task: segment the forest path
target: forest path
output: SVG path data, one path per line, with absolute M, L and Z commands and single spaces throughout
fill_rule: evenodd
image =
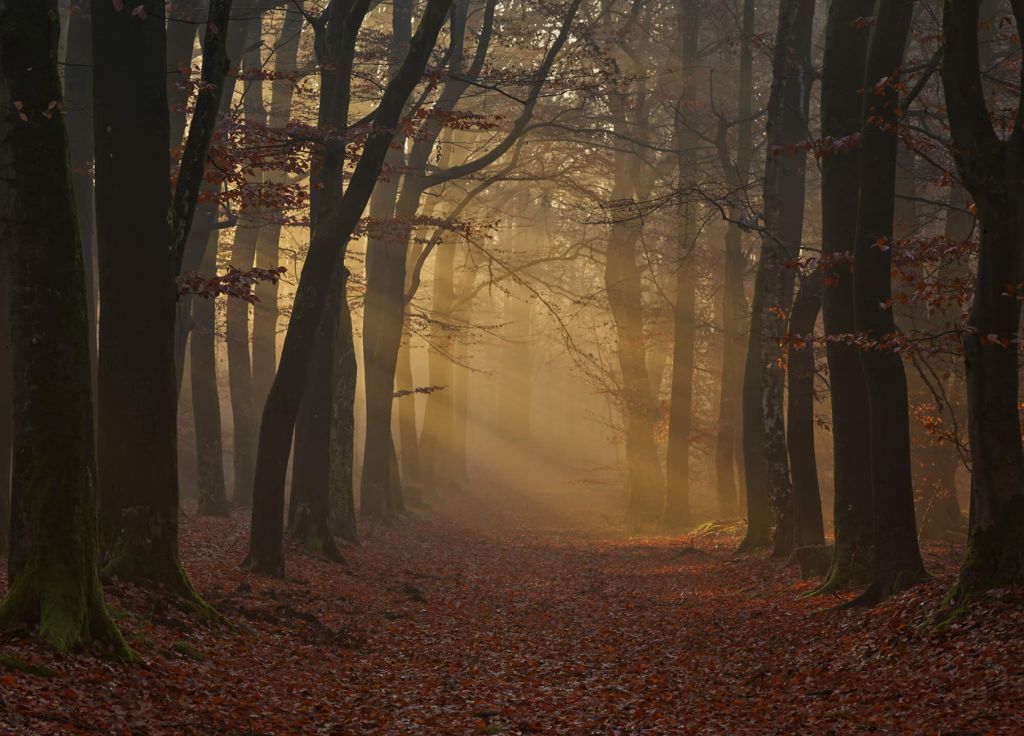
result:
M 801 584 L 791 569 L 762 557 L 731 558 L 736 537 L 704 538 L 691 550 L 685 538 L 626 539 L 622 535 L 596 534 L 537 517 L 537 500 L 491 493 L 484 503 L 470 496 L 454 500 L 451 512 L 430 512 L 395 528 L 367 527 L 360 545 L 346 549 L 349 568 L 319 562 L 291 549 L 288 582 L 252 576 L 238 569 L 246 544 L 247 520 L 190 519 L 182 532 L 186 564 L 203 594 L 240 626 L 206 629 L 174 606 L 124 586 L 109 591 L 122 625 L 147 665 L 118 665 L 87 657 L 61 658 L 21 639 L 0 638 L 0 650 L 54 669 L 52 678 L 13 671 L 0 677 L 0 733 L 253 734 L 631 734 L 1023 733 L 1021 684 L 1024 680 L 1024 621 L 1019 600 L 1001 599 L 997 630 L 983 610 L 954 629 L 931 635 L 913 626 L 949 583 L 940 578 L 876 610 L 811 614 L 837 600 L 797 600 Z M 952 571 L 956 552 L 931 550 L 931 569 Z

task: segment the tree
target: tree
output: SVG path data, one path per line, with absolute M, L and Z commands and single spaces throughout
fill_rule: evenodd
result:
M 321 221 L 316 223 L 300 278 L 278 370 L 264 408 L 258 444 L 250 549 L 245 564 L 255 571 L 276 575 L 284 574 L 283 536 L 284 486 L 293 428 L 307 380 L 306 369 L 315 348 L 335 268 L 342 268 L 344 251 L 371 194 L 408 97 L 418 83 L 452 0 L 429 0 L 402 66 L 389 82 L 371 119 L 372 127 L 344 194 L 339 195 L 345 138 L 336 133 L 327 138 L 322 166 L 327 180 L 322 190 L 330 205 Z M 355 37 L 368 5 L 361 0 L 345 12 L 332 11 L 333 22 L 344 21 L 348 47 L 354 49 Z M 334 99 L 346 115 L 328 118 L 347 122 L 347 89 L 349 78 L 341 66 L 333 84 L 340 85 Z
M 716 439 L 716 476 L 720 513 L 725 517 L 735 516 L 738 511 L 739 493 L 744 487 L 739 477 L 743 462 L 742 409 L 743 365 L 747 307 L 744 292 L 745 261 L 743 251 L 742 207 L 737 201 L 729 201 L 728 226 L 725 241 L 722 316 L 725 339 L 722 362 L 719 411 L 719 427 Z M 723 118 L 719 122 L 716 144 L 723 176 L 736 198 L 747 188 L 752 156 L 752 129 L 754 0 L 743 0 L 741 20 L 741 37 L 739 55 L 736 161 L 729 156 L 727 136 L 730 125 Z
M 1008 138 L 997 135 L 983 89 L 978 46 L 979 0 L 945 0 L 943 18 L 944 44 L 942 76 L 957 168 L 964 185 L 974 199 L 980 224 L 981 236 L 974 297 L 963 341 L 972 470 L 968 547 L 953 599 L 964 599 L 983 590 L 1019 583 L 1024 575 L 1024 462 L 1018 406 L 1018 345 L 1020 305 L 1015 297 L 1021 271 L 1019 213 L 1024 203 L 1024 192 L 1019 173 L 1024 162 L 1024 95 L 1018 94 L 1016 114 Z M 1024 3 L 1014 0 L 1010 3 L 1018 30 L 1024 26 Z
M 858 19 L 869 17 L 874 8 L 874 0 L 836 0 L 829 8 L 821 85 L 821 135 L 836 149 L 821 159 L 822 250 L 823 287 L 822 308 L 830 386 L 833 446 L 835 543 L 833 561 L 820 590 L 868 582 L 873 541 L 869 466 L 868 399 L 858 357 L 859 348 L 846 338 L 854 333 L 852 258 L 857 212 L 850 204 L 859 193 L 860 149 L 855 143 L 861 126 L 863 71 L 871 28 Z
M 742 546 L 743 550 L 767 545 L 770 520 L 766 511 L 766 499 L 774 511 L 776 525 L 773 554 L 787 556 L 793 547 L 792 489 L 784 417 L 784 370 L 779 361 L 779 342 L 787 330 L 779 311 L 791 307 L 795 277 L 791 264 L 799 255 L 803 226 L 806 149 L 800 145 L 806 137 L 811 83 L 810 48 L 815 3 L 806 0 L 783 0 L 780 6 L 767 125 L 768 144 L 764 182 L 764 218 L 761 253 L 756 276 L 750 339 L 744 381 L 744 428 L 749 530 Z
M 178 551 L 177 380 L 175 353 L 176 285 L 204 172 L 227 64 L 224 50 L 231 0 L 211 0 L 203 46 L 202 92 L 197 99 L 172 196 L 168 183 L 171 178 L 170 138 L 163 2 L 149 0 L 130 9 L 119 3 L 92 0 L 93 109 L 96 156 L 96 212 L 100 278 L 100 350 L 97 381 L 98 445 L 102 540 L 109 557 L 109 573 L 153 584 L 164 584 L 181 596 L 199 601 L 180 563 Z
M 11 249 L 9 261 L 11 354 L 14 379 L 14 415 L 13 510 L 8 593 L 0 607 L 0 626 L 37 626 L 40 638 L 61 649 L 73 649 L 93 640 L 106 644 L 123 656 L 130 654 L 103 601 L 98 572 L 98 542 L 87 304 L 82 247 L 70 174 L 69 151 L 57 61 L 59 22 L 56 0 L 8 0 L 0 12 L 0 70 L 7 93 L 2 158 L 14 173 L 13 195 L 20 216 L 11 222 L 3 247 Z
M 874 545 L 871 584 L 856 602 L 871 605 L 922 580 L 925 574 L 918 545 L 910 461 L 909 419 L 906 376 L 901 356 L 894 350 L 886 349 L 883 341 L 896 332 L 891 301 L 891 246 L 894 220 L 897 146 L 896 130 L 901 116 L 899 90 L 900 71 L 912 18 L 914 0 L 896 0 L 880 3 L 866 59 L 863 94 L 860 167 L 856 233 L 854 242 L 853 313 L 856 333 L 877 344 L 858 353 L 868 398 Z
M 669 528 L 680 528 L 688 524 L 690 512 L 690 458 L 693 405 L 693 377 L 695 366 L 696 317 L 695 312 L 697 270 L 694 261 L 698 228 L 694 187 L 697 159 L 696 152 L 697 138 L 691 118 L 697 89 L 695 68 L 699 60 L 699 49 L 701 4 L 693 0 L 678 0 L 677 27 L 680 43 L 681 88 L 674 119 L 680 204 L 675 298 L 673 305 L 673 353 L 669 429 L 666 453 L 666 487 L 663 523 Z

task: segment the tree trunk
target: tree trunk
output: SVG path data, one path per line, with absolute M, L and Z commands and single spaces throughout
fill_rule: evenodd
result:
M 815 449 L 815 355 L 812 342 L 798 348 L 791 342 L 787 349 L 787 361 L 789 380 L 787 415 L 787 437 L 793 489 L 794 548 L 825 544 L 825 539 Z M 802 277 L 790 317 L 789 332 L 792 336 L 812 335 L 821 307 L 821 272 L 816 270 Z
M 330 527 L 334 534 L 349 542 L 355 542 L 357 538 L 353 463 L 355 427 L 355 405 L 357 374 L 357 367 L 352 320 L 346 292 L 346 284 L 342 284 L 343 297 L 338 305 L 337 327 L 333 346 L 330 442 L 329 492 L 330 500 Z M 341 278 L 347 280 L 348 272 L 344 271 Z
M 968 547 L 952 599 L 959 602 L 987 589 L 1020 584 L 1024 578 L 1024 457 L 1020 435 L 1018 353 L 1020 309 L 1019 299 L 1007 294 L 1005 284 L 1021 282 L 1020 240 L 1024 229 L 1024 187 L 1021 183 L 1024 170 L 1024 131 L 1020 109 L 1024 108 L 1024 95 L 1020 95 L 1014 128 L 1008 139 L 1002 140 L 993 129 L 982 85 L 978 42 L 979 2 L 947 0 L 943 20 L 945 42 L 942 74 L 957 166 L 965 186 L 975 200 L 981 228 L 975 295 L 963 340 L 972 470 Z M 1011 4 L 1018 28 L 1024 24 L 1024 8 L 1017 2 Z
M 699 60 L 699 36 L 700 4 L 694 0 L 679 0 L 677 7 L 677 28 L 681 42 L 679 58 L 681 62 L 681 90 L 675 112 L 675 135 L 678 183 L 681 198 L 679 215 L 675 294 L 673 306 L 673 353 L 669 426 L 666 453 L 666 487 L 663 523 L 668 529 L 681 529 L 690 522 L 690 453 L 693 405 L 696 328 L 696 243 L 699 227 L 697 220 L 697 197 L 690 191 L 696 183 L 697 143 L 693 121 L 686 118 L 696 99 L 695 68 Z
M 430 329 L 430 348 L 428 354 L 428 372 L 430 385 L 442 388 L 427 395 L 420 449 L 422 480 L 425 488 L 436 495 L 451 483 L 452 422 L 454 386 L 453 359 L 453 339 L 454 271 L 456 244 L 441 242 L 435 248 L 435 257 Z
M 258 413 L 253 383 L 253 371 L 250 350 L 249 317 L 250 303 L 242 299 L 228 299 L 226 314 L 226 338 L 233 432 L 234 503 L 247 508 L 251 503 L 255 460 Z M 243 272 L 250 270 L 255 264 L 257 245 L 262 222 L 262 212 L 256 205 L 241 207 L 230 257 L 230 265 Z M 246 81 L 242 102 L 246 122 L 259 126 L 265 126 L 268 120 L 263 100 L 262 82 L 258 79 Z M 263 46 L 257 45 L 248 50 L 241 69 L 257 71 L 261 68 L 260 50 Z M 259 171 L 247 177 L 247 185 L 260 186 L 263 178 Z M 252 31 L 258 35 L 261 26 L 257 20 Z
M 218 387 L 215 342 L 216 334 L 216 304 L 214 298 L 200 298 L 195 301 L 193 311 L 195 324 L 191 333 L 189 354 L 190 358 L 192 402 L 195 425 L 195 432 L 199 513 L 203 515 L 228 516 L 228 511 L 223 464 L 223 453 L 219 391 Z M 210 235 L 201 268 L 203 274 L 212 274 L 216 271 L 218 231 L 214 230 Z
M 338 450 L 332 445 L 333 369 L 336 361 L 335 342 L 338 332 L 338 319 L 342 301 L 346 300 L 345 287 L 347 273 L 339 267 L 331 276 L 328 296 L 319 328 L 318 348 L 309 365 L 306 385 L 296 422 L 292 479 L 292 491 L 289 509 L 289 531 L 312 554 L 336 561 L 342 559 L 334 540 L 331 519 L 331 500 L 330 477 L 333 456 Z
M 800 145 L 807 137 L 810 90 L 813 81 L 810 58 L 814 3 L 809 0 L 784 0 L 780 7 L 773 66 L 773 82 L 768 107 L 767 132 L 768 145 L 764 184 L 764 227 L 756 288 L 763 293 L 755 295 L 755 308 L 759 310 L 755 375 L 760 374 L 760 402 L 765 486 L 775 517 L 774 556 L 785 557 L 792 551 L 794 541 L 793 492 L 790 476 L 784 412 L 785 375 L 780 360 L 779 340 L 786 334 L 786 323 L 777 310 L 788 310 L 792 305 L 796 271 L 789 265 L 799 255 L 803 227 L 806 151 Z M 748 472 L 748 490 L 752 474 Z
M 6 555 L 9 541 L 11 473 L 13 430 L 13 377 L 11 373 L 10 334 L 10 307 L 9 260 L 8 247 L 0 248 L 0 555 Z M 8 223 L 14 204 L 13 190 L 6 186 L 0 192 L 0 222 Z M 0 226 L 0 242 L 8 243 L 10 238 L 6 224 Z M 5 155 L 0 164 L 6 170 L 8 162 Z M 6 93 L 1 93 L 0 101 L 9 102 Z M 0 125 L 0 135 L 6 133 Z
M 91 371 L 95 379 L 97 352 L 97 279 L 94 190 L 91 172 L 94 158 L 93 136 L 91 59 L 92 55 L 90 11 L 87 0 L 71 0 L 68 13 L 66 61 L 64 72 L 65 87 L 72 93 L 67 96 L 68 105 L 66 111 L 72 178 L 83 248 L 89 323 L 88 335 Z
M 878 90 L 877 81 L 887 76 L 898 83 L 914 5 L 913 0 L 895 0 L 880 5 L 866 64 L 860 172 L 860 190 L 854 251 L 854 316 L 856 331 L 871 340 L 882 340 L 896 332 L 891 305 L 891 248 L 876 247 L 876 243 L 892 241 L 894 217 L 899 94 L 894 83 Z M 917 540 L 910 458 L 909 421 L 906 375 L 900 354 L 884 347 L 860 351 L 859 355 L 868 394 L 871 453 L 871 480 L 875 547 L 872 568 L 873 581 L 857 602 L 871 605 L 920 581 L 925 575 Z
M 849 204 L 858 198 L 860 149 L 854 145 L 842 147 L 821 159 L 822 239 L 823 279 L 822 310 L 830 384 L 834 470 L 834 505 L 835 549 L 833 563 L 820 590 L 824 591 L 867 582 L 873 545 L 872 502 L 870 491 L 867 392 L 858 357 L 859 348 L 843 338 L 854 334 L 852 257 L 857 210 Z M 821 136 L 833 142 L 847 141 L 860 130 L 862 74 L 871 30 L 855 21 L 873 14 L 874 0 L 835 0 L 829 9 L 821 87 Z
M 56 0 L 7 0 L 0 25 L 0 64 L 6 101 L 19 100 L 22 118 L 0 136 L 3 168 L 12 167 L 18 218 L 9 224 L 9 262 L 11 355 L 14 379 L 14 508 L 7 594 L 0 608 L 0 627 L 29 626 L 47 643 L 67 651 L 95 640 L 113 647 L 120 656 L 130 654 L 103 601 L 98 574 L 98 542 L 87 304 L 83 258 L 70 172 L 68 143 L 63 113 L 53 104 L 62 100 L 57 61 L 59 22 Z
M 142 5 L 148 16 L 141 18 L 102 0 L 92 0 L 93 106 L 96 153 L 96 211 L 99 254 L 101 322 L 98 373 L 98 456 L 103 543 L 110 556 L 109 572 L 123 577 L 165 584 L 181 595 L 198 600 L 180 564 L 178 552 L 177 385 L 174 350 L 176 302 L 175 270 L 171 251 L 169 129 L 166 79 L 163 1 L 149 0 Z
M 260 430 L 255 481 L 250 550 L 245 564 L 251 569 L 269 574 L 284 575 L 283 539 L 284 487 L 293 429 L 307 378 L 307 371 L 327 299 L 332 270 L 342 267 L 345 247 L 361 216 L 381 169 L 407 98 L 418 82 L 448 11 L 451 0 L 429 0 L 402 66 L 389 83 L 374 116 L 375 130 L 369 136 L 345 192 L 323 220 L 316 223 L 300 278 L 278 370 L 264 409 Z M 343 156 L 342 141 L 332 138 L 325 147 L 323 170 L 331 174 L 325 192 L 339 191 Z M 354 48 L 355 36 L 362 19 L 360 14 L 353 26 L 348 28 L 350 48 Z M 343 65 L 337 81 L 347 87 L 348 73 Z M 325 99 L 347 99 L 346 92 Z M 346 125 L 342 116 L 340 128 Z
M 262 408 L 273 381 L 277 363 L 278 285 L 270 281 L 261 281 L 256 285 L 254 293 L 258 300 L 254 306 L 252 334 L 252 391 L 257 411 Z M 285 128 L 289 122 L 295 86 L 292 80 L 282 76 L 296 71 L 300 38 L 304 18 L 300 11 L 304 3 L 296 1 L 285 15 L 274 57 L 276 78 L 272 83 L 269 124 L 272 129 L 279 131 Z M 282 229 L 283 212 L 268 213 L 267 221 L 260 233 L 257 244 L 256 266 L 265 269 L 280 266 L 279 246 Z M 284 184 L 284 172 L 272 171 L 267 173 L 268 181 Z
M 715 450 L 715 472 L 720 515 L 728 519 L 738 514 L 739 493 L 743 487 L 742 479 L 737 476 L 742 466 L 742 400 L 744 345 L 747 311 L 744 290 L 743 232 L 738 224 L 744 212 L 740 204 L 730 204 L 729 221 L 725 241 L 722 317 L 724 340 L 718 425 Z M 736 190 L 744 190 L 748 184 L 752 154 L 752 66 L 754 23 L 754 0 L 743 0 L 742 37 L 740 48 L 737 154 L 734 166 L 730 166 L 728 161 L 723 162 L 726 176 Z

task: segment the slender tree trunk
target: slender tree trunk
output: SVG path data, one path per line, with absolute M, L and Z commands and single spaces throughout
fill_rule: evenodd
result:
M 345 192 L 322 222 L 316 223 L 301 275 L 277 373 L 266 403 L 261 421 L 254 490 L 254 501 L 249 553 L 245 564 L 251 569 L 270 574 L 284 575 L 283 539 L 284 487 L 293 429 L 306 382 L 309 359 L 316 347 L 316 339 L 327 299 L 332 270 L 342 266 L 345 247 L 361 216 L 383 164 L 406 100 L 418 82 L 450 6 L 450 0 L 429 0 L 402 66 L 389 83 L 374 116 L 375 130 L 368 138 Z M 340 188 L 341 165 L 343 158 L 342 141 L 334 138 L 325 147 L 323 170 L 332 174 L 324 191 L 337 192 Z M 348 48 L 354 48 L 355 36 L 363 16 L 359 15 L 346 29 Z M 338 82 L 347 86 L 349 67 L 339 66 Z M 346 90 L 333 97 L 348 103 Z M 348 109 L 345 103 L 340 127 L 344 127 Z
M 352 320 L 344 283 L 342 286 L 343 297 L 338 305 L 337 329 L 334 338 L 334 353 L 331 376 L 332 386 L 331 408 L 329 485 L 330 507 L 330 527 L 334 534 L 349 542 L 355 542 L 357 537 L 353 463 L 355 428 L 355 406 L 357 375 L 357 365 Z M 343 271 L 342 278 L 347 280 L 349 272 Z
M 876 81 L 887 76 L 897 83 L 912 19 L 913 0 L 894 0 L 880 5 L 866 64 L 860 173 L 861 182 L 854 254 L 854 314 L 856 330 L 870 339 L 882 340 L 896 331 L 892 308 L 886 305 L 891 297 L 891 249 L 875 247 L 878 242 L 892 241 L 894 216 L 899 94 L 894 85 L 878 90 Z M 925 576 L 917 539 L 910 457 L 909 420 L 906 378 L 901 356 L 890 349 L 860 350 L 860 360 L 867 388 L 870 415 L 871 471 L 875 547 L 872 567 L 873 581 L 858 602 L 870 605 L 914 584 Z
M 189 354 L 190 358 L 192 401 L 195 429 L 199 514 L 227 517 L 228 507 L 225 486 L 219 391 L 218 387 L 215 344 L 216 330 L 215 326 L 216 306 L 214 298 L 200 298 L 195 301 L 193 311 L 195 324 L 191 334 Z M 214 230 L 210 235 L 201 268 L 205 275 L 216 271 L 218 231 Z
M 0 97 L 21 102 L 22 119 L 1 135 L 0 164 L 13 169 L 18 218 L 9 224 L 9 261 L 11 354 L 14 380 L 14 505 L 7 594 L 0 608 L 0 627 L 29 626 L 46 642 L 66 651 L 96 640 L 111 646 L 121 655 L 130 654 L 103 601 L 98 572 L 99 549 L 96 510 L 94 435 L 88 338 L 89 323 L 82 248 L 71 181 L 69 150 L 64 116 L 53 103 L 63 101 L 57 64 L 59 21 L 56 0 L 7 0 L 0 19 L 0 71 L 6 93 Z
M 693 406 L 696 328 L 696 280 L 695 253 L 698 230 L 696 196 L 691 192 L 696 180 L 697 141 L 692 120 L 688 120 L 688 113 L 696 98 L 695 68 L 699 60 L 699 23 L 702 7 L 696 0 L 677 0 L 677 27 L 681 43 L 681 89 L 675 114 L 675 130 L 678 182 L 680 197 L 675 295 L 673 310 L 674 334 L 669 426 L 666 454 L 666 488 L 663 524 L 670 529 L 684 528 L 690 521 L 690 452 Z
M 742 479 L 736 476 L 742 469 L 743 459 L 742 448 L 744 331 L 746 327 L 747 308 L 744 292 L 744 277 L 743 232 L 738 223 L 743 215 L 743 208 L 734 202 L 729 209 L 729 221 L 725 241 L 722 319 L 724 339 L 718 434 L 716 438 L 715 463 L 720 514 L 728 519 L 738 513 L 739 492 L 743 489 Z M 739 84 L 737 152 L 734 166 L 727 158 L 723 162 L 724 173 L 739 197 L 748 184 L 753 148 L 752 135 L 754 0 L 744 0 L 739 65 Z
M 642 280 L 637 258 L 637 245 L 641 232 L 641 223 L 632 217 L 625 216 L 611 225 L 608 240 L 604 280 L 614 324 L 616 340 L 616 353 L 621 383 L 621 409 L 623 418 L 630 520 L 634 526 L 656 520 L 663 511 L 664 486 L 654 434 L 654 411 L 647 365 L 643 327 Z M 631 174 L 636 159 L 623 150 L 615 152 L 615 171 L 611 200 L 617 202 L 631 200 L 635 192 Z M 623 100 L 613 95 L 610 99 L 617 130 L 623 135 L 628 135 Z
M 796 348 L 791 341 L 787 350 L 787 361 L 789 380 L 787 412 L 787 437 L 793 488 L 794 548 L 824 544 L 825 540 L 815 448 L 815 355 L 812 343 Z M 790 315 L 789 333 L 794 336 L 812 335 L 821 307 L 822 276 L 819 270 L 801 277 L 799 289 Z
M 779 340 L 785 335 L 786 323 L 777 310 L 791 308 L 796 272 L 788 265 L 799 255 L 803 225 L 806 153 L 799 144 L 807 138 L 810 89 L 813 81 L 810 63 L 810 48 L 815 4 L 809 0 L 784 0 L 780 7 L 773 68 L 773 82 L 768 108 L 768 141 L 764 185 L 765 218 L 761 255 L 755 287 L 762 292 L 754 297 L 759 333 L 756 337 L 757 363 L 748 362 L 760 379 L 760 410 L 765 488 L 775 516 L 774 556 L 787 556 L 792 551 L 794 539 L 793 502 L 784 414 L 784 371 L 779 361 Z M 748 516 L 752 479 L 759 477 L 748 469 Z M 762 464 L 754 445 L 754 463 Z M 757 529 L 757 536 L 763 538 L 764 529 Z
M 205 20 L 206 10 L 204 0 L 169 0 L 166 4 L 166 17 L 168 84 L 168 99 L 170 114 L 170 141 L 172 149 L 176 149 L 182 144 L 187 120 L 188 104 L 192 89 L 191 79 L 193 55 L 197 33 L 201 23 Z
M 833 563 L 820 590 L 825 591 L 866 582 L 869 573 L 873 542 L 869 465 L 868 398 L 858 356 L 859 348 L 843 338 L 854 334 L 852 259 L 857 210 L 851 206 L 859 194 L 859 146 L 843 146 L 821 159 L 822 241 L 823 274 L 822 309 L 829 372 L 833 446 L 835 551 Z M 856 20 L 873 14 L 874 0 L 836 0 L 829 9 L 821 87 L 821 128 L 823 137 L 834 142 L 848 141 L 860 131 L 861 101 L 860 90 L 864 83 L 863 72 L 870 30 Z
M 422 479 L 426 489 L 437 495 L 450 483 L 451 464 L 454 379 L 452 358 L 453 338 L 454 271 L 456 244 L 443 242 L 436 245 L 431 315 L 430 349 L 428 353 L 429 385 L 442 387 L 427 396 L 423 428 L 420 442 Z
M 257 409 L 262 409 L 276 372 L 277 357 L 278 301 L 278 284 L 268 281 L 260 281 L 255 288 L 256 302 L 254 306 L 252 334 L 252 391 Z M 272 83 L 269 124 L 273 130 L 280 131 L 286 127 L 290 119 L 295 83 L 291 80 L 282 76 L 295 71 L 297 63 L 300 38 L 304 20 L 300 11 L 304 4 L 300 1 L 292 4 L 285 16 L 274 57 L 274 70 L 277 77 Z M 256 266 L 265 270 L 280 265 L 280 245 L 283 212 L 268 213 L 267 222 L 261 229 L 257 244 Z M 271 171 L 267 173 L 268 181 L 284 184 L 284 172 Z
M 241 299 L 229 299 L 227 303 L 226 322 L 226 338 L 233 430 L 234 503 L 244 507 L 250 506 L 254 477 L 258 409 L 254 392 L 249 327 L 250 303 Z M 254 266 L 263 213 L 256 205 L 241 207 L 230 257 L 230 265 L 241 271 L 248 271 Z M 259 79 L 246 80 L 242 104 L 246 121 L 254 125 L 266 126 L 267 118 L 263 100 L 263 85 Z M 248 49 L 242 70 L 259 70 L 261 66 L 260 45 Z M 248 185 L 259 186 L 262 182 L 262 174 L 258 172 L 247 178 Z M 258 21 L 252 31 L 258 35 L 260 29 Z
M 405 317 L 405 266 L 411 233 L 409 221 L 415 216 L 423 186 L 408 175 L 399 201 L 400 171 L 407 161 L 402 147 L 392 146 L 384 163 L 392 172 L 389 177 L 377 183 L 370 201 L 370 217 L 379 222 L 391 222 L 394 226 L 384 228 L 383 235 L 371 232 L 367 240 L 366 273 L 367 283 L 363 314 L 363 352 L 365 407 L 365 440 L 360 492 L 361 512 L 369 517 L 385 521 L 389 516 L 389 497 L 401 481 L 393 477 L 390 456 L 393 396 L 399 345 Z M 411 3 L 397 1 L 393 6 L 391 45 L 391 63 L 392 69 L 408 47 L 411 21 Z

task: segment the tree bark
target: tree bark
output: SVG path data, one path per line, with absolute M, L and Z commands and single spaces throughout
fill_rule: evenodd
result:
M 787 411 L 787 437 L 793 489 L 793 516 L 794 548 L 825 544 L 825 538 L 815 448 L 815 355 L 812 342 L 798 348 L 791 341 L 787 348 L 787 368 L 789 379 Z M 801 278 L 798 292 L 791 312 L 788 330 L 791 336 L 812 335 L 821 307 L 822 274 L 816 270 Z
M 785 335 L 786 323 L 777 310 L 788 310 L 792 304 L 796 271 L 789 265 L 799 254 L 803 227 L 806 151 L 800 144 L 807 138 L 810 90 L 813 80 L 809 57 L 815 4 L 809 0 L 784 0 L 780 7 L 773 64 L 773 83 L 768 105 L 767 137 L 768 141 L 764 185 L 764 219 L 761 254 L 755 286 L 754 309 L 757 334 L 752 333 L 748 369 L 753 368 L 753 375 L 744 378 L 752 395 L 755 381 L 760 385 L 760 425 L 745 417 L 745 427 L 762 435 L 757 440 L 745 436 L 748 492 L 748 539 L 743 546 L 748 549 L 767 537 L 762 518 L 757 518 L 760 528 L 756 528 L 749 508 L 755 504 L 754 496 L 767 495 L 775 517 L 773 556 L 788 556 L 794 546 L 793 505 L 784 414 L 784 369 L 780 363 L 779 340 Z M 751 395 L 746 405 L 756 411 Z M 756 483 L 763 476 L 763 484 Z
M 1017 284 L 1021 281 L 1020 240 L 1023 232 L 1024 188 L 1020 181 L 1024 165 L 1024 95 L 1020 95 L 1014 128 L 1007 139 L 1001 139 L 993 129 L 982 86 L 978 40 L 979 0 L 946 0 L 943 21 L 945 42 L 942 74 L 956 163 L 964 185 L 974 198 L 981 227 L 975 294 L 963 340 L 972 469 L 970 514 L 967 551 L 952 598 L 957 602 L 990 588 L 1019 584 L 1024 578 L 1024 465 L 1018 408 L 1018 351 L 1020 311 L 1019 299 L 1007 294 L 1006 281 Z M 1024 2 L 1014 0 L 1011 4 L 1018 28 L 1024 24 Z
M 225 486 L 219 391 L 218 387 L 215 342 L 216 332 L 216 306 L 214 298 L 200 298 L 195 300 L 193 310 L 195 324 L 191 334 L 189 354 L 190 360 L 193 415 L 195 423 L 198 510 L 201 515 L 228 516 L 228 505 Z M 213 274 L 216 270 L 218 239 L 218 230 L 213 230 L 209 237 L 201 268 L 203 274 Z
M 824 591 L 867 582 L 873 545 L 872 502 L 870 491 L 867 391 L 858 357 L 859 348 L 846 339 L 854 334 L 852 259 L 857 210 L 849 204 L 858 198 L 860 150 L 849 144 L 822 158 L 821 169 L 823 289 L 822 309 L 830 387 L 834 468 L 834 505 L 835 549 L 833 563 L 820 589 Z M 863 72 L 870 30 L 855 20 L 872 15 L 875 0 L 836 0 L 829 8 L 821 86 L 821 129 L 823 138 L 835 142 L 849 142 L 860 130 Z
M 113 574 L 165 583 L 181 594 L 194 595 L 178 559 L 178 500 L 176 434 L 176 379 L 173 347 L 176 293 L 171 251 L 169 131 L 166 80 L 163 2 L 147 0 L 145 19 L 117 10 L 109 1 L 93 0 L 93 107 L 96 153 L 96 206 L 99 259 L 101 313 L 98 376 L 98 451 L 102 531 Z
M 254 293 L 258 300 L 254 306 L 252 333 L 252 390 L 257 411 L 263 406 L 273 381 L 277 363 L 278 284 L 270 281 L 261 281 L 256 285 Z M 304 19 L 300 11 L 304 6 L 301 1 L 292 4 L 285 16 L 276 48 L 274 69 L 276 77 L 272 83 L 269 124 L 273 130 L 280 131 L 286 127 L 290 119 L 295 83 L 281 76 L 294 72 L 297 64 L 301 33 Z M 257 245 L 256 264 L 258 268 L 269 269 L 280 265 L 279 243 L 282 232 L 283 212 L 268 213 L 267 222 L 261 230 Z M 267 173 L 268 181 L 284 184 L 285 176 L 283 172 L 272 171 Z
M 234 501 L 236 505 L 247 507 L 252 504 L 251 493 L 253 488 L 258 414 L 253 382 L 253 371 L 250 349 L 249 317 L 250 303 L 241 299 L 227 299 L 225 343 L 226 341 L 233 430 Z M 230 265 L 243 272 L 248 271 L 254 266 L 263 213 L 255 204 L 248 204 L 241 207 L 230 256 Z M 257 79 L 246 81 L 242 102 L 246 122 L 265 127 L 267 118 L 263 100 L 262 81 Z M 261 67 L 260 46 L 255 46 L 248 50 L 241 69 L 258 71 Z M 245 183 L 258 187 L 263 179 L 261 172 L 254 172 Z M 257 20 L 254 24 L 254 32 L 259 34 L 260 26 Z
M 669 424 L 666 454 L 666 482 L 665 505 L 662 521 L 668 529 L 681 529 L 690 522 L 690 451 L 693 411 L 696 327 L 696 268 L 694 264 L 697 235 L 699 231 L 697 220 L 697 199 L 692 190 L 696 182 L 697 142 L 694 123 L 688 114 L 696 98 L 695 68 L 699 61 L 699 22 L 702 9 L 697 0 L 677 0 L 677 31 L 680 37 L 681 89 L 675 112 L 675 138 L 680 208 L 679 212 L 675 294 L 673 306 L 673 352 Z
M 3 247 L 11 249 L 9 264 L 11 353 L 14 382 L 14 505 L 7 594 L 0 608 L 0 627 L 29 626 L 45 641 L 63 650 L 78 648 L 93 640 L 108 644 L 122 657 L 130 654 L 103 601 L 98 572 L 98 541 L 87 305 L 83 257 L 70 173 L 69 152 L 57 63 L 59 21 L 56 0 L 8 0 L 0 14 L 0 69 L 4 88 L 21 106 L 19 116 L 7 115 L 12 127 L 4 132 L 0 158 L 13 169 L 18 218 L 11 222 Z
M 868 52 L 864 82 L 860 171 L 860 192 L 854 248 L 854 321 L 857 332 L 870 340 L 882 340 L 896 332 L 891 304 L 891 247 L 876 247 L 892 241 L 894 221 L 899 94 L 896 88 L 912 19 L 913 0 L 895 0 L 880 5 Z M 909 418 L 906 378 L 901 355 L 884 347 L 859 351 L 859 356 L 868 394 L 870 437 L 871 484 L 873 501 L 874 552 L 872 564 L 872 582 L 856 603 L 871 605 L 920 581 L 925 574 L 918 546 L 910 462 Z M 894 83 L 878 89 L 878 80 L 887 77 Z
M 741 474 L 743 461 L 742 444 L 744 333 L 747 327 L 747 307 L 744 292 L 745 264 L 743 250 L 743 232 L 739 224 L 744 210 L 737 202 L 729 206 L 729 221 L 725 241 L 722 317 L 724 340 L 718 425 L 715 450 L 715 472 L 720 514 L 727 519 L 739 514 L 739 496 L 743 488 Z M 754 23 L 754 0 L 743 0 L 742 37 L 740 46 L 738 124 L 735 165 L 723 157 L 723 172 L 738 196 L 748 185 L 752 154 L 752 99 L 753 95 L 752 66 Z M 719 138 L 723 138 L 726 131 L 722 130 Z

